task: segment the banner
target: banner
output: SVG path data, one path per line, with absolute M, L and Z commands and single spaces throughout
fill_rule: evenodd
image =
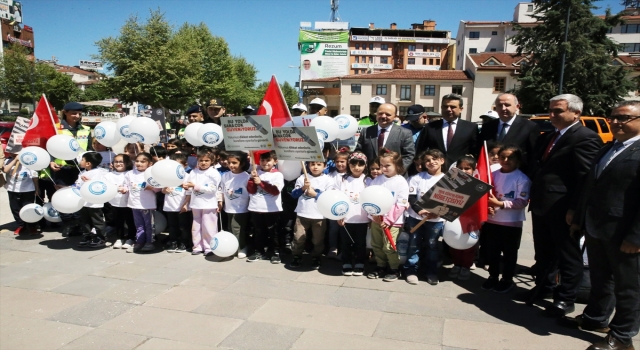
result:
M 491 190 L 492 186 L 487 183 L 465 173 L 461 170 L 457 168 L 451 168 L 421 199 L 417 204 L 428 211 L 438 215 L 444 219 L 451 222 L 458 218 L 468 209 Z
M 304 81 L 306 80 L 347 75 L 349 71 L 349 55 L 348 32 L 315 32 L 300 30 L 300 80 Z
M 151 115 L 148 117 L 151 117 L 157 123 L 160 130 L 160 142 L 165 144 L 168 140 L 167 135 L 168 137 L 166 126 L 166 122 L 164 110 L 163 108 L 153 108 L 151 111 Z
M 349 39 L 349 35 L 348 31 L 320 31 L 300 30 L 299 37 L 299 43 L 313 43 L 317 42 L 334 43 L 348 43 Z
M 312 161 L 323 161 L 322 149 L 325 143 L 319 142 L 315 127 L 278 127 L 273 129 L 274 150 L 275 150 L 279 160 Z
M 79 60 L 79 65 L 80 69 L 93 70 L 102 70 L 103 68 L 103 63 L 99 61 L 98 61 Z
M 221 125 L 223 132 L 226 150 L 231 151 L 262 150 L 273 148 L 273 137 L 271 123 L 271 117 L 267 115 L 248 115 L 250 116 L 232 117 L 221 118 Z
M 30 123 L 30 119 L 22 117 L 17 117 L 5 150 L 5 152 L 10 153 L 19 153 L 22 149 L 22 142 L 24 138 L 24 135 Z

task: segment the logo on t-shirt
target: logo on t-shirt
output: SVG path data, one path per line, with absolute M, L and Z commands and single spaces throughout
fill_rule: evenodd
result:
M 502 197 L 507 198 L 515 198 L 515 191 L 511 191 L 507 193 Z
M 236 189 L 238 190 L 229 189 L 226 194 L 229 199 L 232 200 L 236 199 L 241 197 L 243 193 L 243 189 L 241 188 Z

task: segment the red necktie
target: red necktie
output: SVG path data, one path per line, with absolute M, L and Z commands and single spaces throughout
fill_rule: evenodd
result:
M 450 122 L 452 123 L 449 123 L 447 134 L 447 143 L 446 145 L 448 150 L 454 135 L 453 125 L 455 125 L 455 122 Z
M 378 144 L 378 152 L 382 147 L 383 149 L 384 143 L 384 138 L 386 130 L 387 129 L 382 128 L 379 133 L 377 142 Z
M 547 147 L 543 156 L 543 159 L 545 162 L 554 144 L 560 135 L 559 131 L 556 131 L 553 136 L 550 142 Z

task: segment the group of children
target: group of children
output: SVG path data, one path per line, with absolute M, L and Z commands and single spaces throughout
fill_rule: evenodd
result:
M 409 172 L 405 171 L 400 153 L 381 148 L 377 159 L 368 159 L 362 152 L 341 148 L 329 162 L 306 162 L 307 173 L 289 182 L 277 169 L 277 156 L 273 151 L 260 154 L 259 165 L 251 167 L 248 153 L 202 147 L 196 151 L 183 140 L 171 139 L 165 147 L 156 146 L 146 152 L 141 144 L 128 144 L 124 153 L 110 156 L 109 170 L 100 168 L 104 161 L 100 151 L 83 153 L 79 166 L 84 169 L 74 186 L 81 186 L 83 182 L 99 178 L 117 185 L 119 194 L 105 205 L 87 203 L 80 213 L 84 237 L 79 244 L 84 247 L 104 247 L 106 242 L 103 211 L 109 211 L 109 229 L 118 237 L 111 247 L 129 252 L 148 252 L 156 249 L 153 222 L 155 209 L 166 218 L 169 238 L 165 248 L 168 252 L 212 255 L 211 239 L 221 228 L 233 233 L 239 241 L 237 256 L 251 262 L 265 260 L 281 264 L 282 253 L 290 251 L 293 256 L 288 266 L 295 269 L 303 265 L 303 252 L 309 251 L 313 270 L 320 268 L 323 254 L 341 260 L 343 276 L 363 276 L 370 253 L 367 248 L 368 234 L 376 266 L 369 271 L 367 278 L 397 281 L 403 274 L 409 284 L 418 284 L 418 269 L 422 270 L 429 284 L 438 285 L 438 266 L 442 256 L 440 240 L 445 220 L 419 206 L 417 201 L 444 176 L 445 157 L 439 150 L 431 149 L 417 155 Z M 522 151 L 514 146 L 495 145 L 490 148 L 494 189 L 489 197 L 490 217 L 481 230 L 482 244 L 481 259 L 488 263 L 490 278 L 482 284 L 483 289 L 505 292 L 511 289 L 531 182 L 518 168 L 523 159 Z M 33 196 L 16 194 L 35 191 L 34 185 L 25 179 L 36 177 L 23 167 L 13 171 L 16 161 L 8 158 L 3 169 L 7 176 L 7 188 L 14 217 L 21 223 L 15 209 L 33 200 Z M 181 163 L 187 173 L 183 185 L 175 187 L 156 188 L 147 183 L 144 172 L 164 157 Z M 375 185 L 388 188 L 394 196 L 392 209 L 384 215 L 371 216 L 361 207 L 360 194 L 366 187 Z M 333 189 L 344 192 L 350 199 L 349 210 L 344 218 L 336 221 L 325 219 L 318 210 L 317 200 L 325 192 Z M 451 250 L 454 266 L 449 272 L 450 278 L 469 279 L 478 248 L 474 247 L 464 251 Z M 402 264 L 388 237 L 395 241 L 402 230 L 409 232 L 424 219 L 424 223 L 410 234 L 406 261 Z M 474 157 L 465 156 L 455 164 L 460 170 L 472 174 L 476 164 Z

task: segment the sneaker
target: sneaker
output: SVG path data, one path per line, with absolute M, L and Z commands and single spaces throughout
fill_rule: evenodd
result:
M 503 278 L 497 283 L 493 289 L 494 292 L 499 293 L 505 293 L 511 290 L 514 286 L 514 284 L 512 280 L 507 280 Z
M 470 270 L 467 268 L 462 267 L 460 270 L 458 277 L 459 280 L 469 280 L 470 278 Z
M 345 276 L 352 276 L 353 274 L 353 268 L 351 264 L 344 264 L 342 268 L 342 274 Z
M 473 270 L 477 269 L 476 268 L 476 266 L 474 262 L 471 267 L 468 269 Z
M 406 282 L 412 285 L 415 285 L 419 284 L 419 280 L 417 276 L 415 275 L 408 275 L 406 278 Z
M 384 276 L 386 271 L 386 268 L 381 267 L 377 266 L 375 270 L 371 272 L 367 275 L 367 278 L 372 279 L 377 279 Z
M 275 253 L 271 255 L 270 262 L 273 264 L 280 264 L 281 262 L 280 254 L 279 253 Z
M 458 266 L 454 266 L 450 271 L 448 275 L 449 278 L 453 279 L 457 277 L 460 272 L 461 268 Z
M 238 250 L 237 257 L 240 259 L 245 259 L 247 255 L 246 256 L 247 250 L 246 246 L 245 248 L 244 248 L 239 251 Z
M 83 247 L 85 247 L 89 245 L 92 241 L 92 237 L 88 235 L 84 235 L 82 240 L 78 243 L 78 246 Z
M 183 253 L 187 251 L 186 246 L 182 243 L 180 243 L 174 251 L 174 253 Z
M 116 240 L 112 246 L 113 249 L 123 249 L 123 241 L 121 240 Z
M 437 275 L 427 275 L 427 283 L 434 286 L 438 284 L 439 282 Z
M 141 244 L 134 244 L 127 248 L 126 252 L 129 253 L 136 253 L 140 252 L 143 247 L 143 245 Z
M 496 278 L 490 277 L 482 284 L 481 289 L 486 290 L 494 290 L 498 283 L 498 279 Z
M 210 257 L 214 255 L 215 254 L 211 251 L 207 251 L 209 252 L 205 252 L 204 255 L 206 257 Z
M 298 255 L 294 255 L 292 260 L 290 264 L 288 265 L 292 268 L 299 268 L 301 264 L 302 257 Z
M 193 250 L 191 253 L 191 255 L 197 255 L 202 254 L 202 251 Z
M 146 243 L 141 249 L 141 251 L 146 252 L 152 251 L 155 250 L 155 247 L 153 243 Z
M 318 270 L 321 266 L 321 258 L 319 257 L 313 257 L 312 259 L 312 263 L 311 265 L 312 269 Z
M 106 243 L 103 239 L 96 237 L 88 244 L 89 247 L 94 248 L 98 248 L 105 247 Z
M 247 260 L 249 262 L 254 262 L 258 261 L 263 260 L 263 254 L 259 252 L 255 252 L 255 253 L 248 257 Z
M 133 240 L 129 239 L 123 244 L 121 249 L 128 249 L 132 247 L 135 243 Z
M 20 235 L 20 233 L 24 228 L 23 226 L 19 226 L 19 228 L 18 226 L 14 232 L 14 235 Z
M 328 258 L 337 259 L 338 255 L 337 250 L 336 248 L 331 248 L 327 255 Z
M 356 264 L 353 270 L 353 276 L 362 276 L 364 273 L 364 264 Z
M 172 241 L 168 243 L 166 248 L 165 250 L 169 253 L 175 253 L 176 249 L 177 251 L 178 246 L 177 242 L 173 241 Z
M 385 276 L 383 279 L 383 281 L 388 282 L 394 282 L 398 280 L 400 276 L 400 273 L 398 269 L 391 269 Z

